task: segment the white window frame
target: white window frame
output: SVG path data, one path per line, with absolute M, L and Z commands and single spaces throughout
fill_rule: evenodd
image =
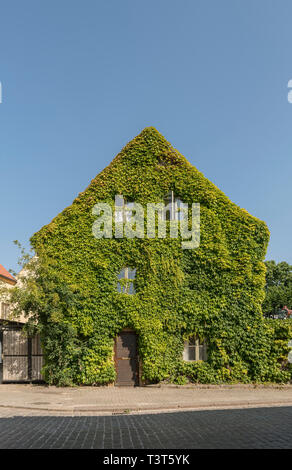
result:
M 200 341 L 200 339 L 196 336 L 194 336 L 184 342 L 183 360 L 187 362 L 191 362 L 206 361 L 207 359 L 207 345 L 206 340 Z M 195 359 L 189 359 L 191 350 L 194 354 Z M 190 339 L 192 339 L 192 343 L 190 345 Z
M 170 204 L 170 211 L 164 210 L 163 216 L 164 220 L 170 221 L 175 220 L 179 221 L 184 219 L 184 212 L 181 212 L 181 210 L 183 203 L 178 197 L 175 197 L 174 191 L 170 190 L 166 195 L 164 199 L 164 203 L 165 203 L 167 208 Z M 167 214 L 169 214 L 169 218 L 168 219 Z

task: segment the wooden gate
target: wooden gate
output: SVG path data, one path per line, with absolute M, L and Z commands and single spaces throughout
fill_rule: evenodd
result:
M 21 328 L 11 327 L 10 328 L 4 329 L 2 333 L 3 337 L 3 341 L 2 345 L 3 351 L 3 376 L 2 378 L 3 382 L 37 382 L 42 381 L 41 369 L 43 364 L 43 356 L 41 348 L 40 339 L 39 335 L 32 337 L 25 336 Z
M 115 358 L 116 370 L 117 374 L 116 385 L 128 385 L 132 386 L 137 385 L 139 381 L 138 368 L 137 336 L 135 332 L 131 331 L 123 331 L 116 337 L 115 348 Z

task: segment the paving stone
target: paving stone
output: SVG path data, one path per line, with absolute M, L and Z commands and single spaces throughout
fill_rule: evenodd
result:
M 174 448 L 181 449 L 190 448 L 194 449 L 249 448 L 292 448 L 292 407 L 271 407 L 267 408 L 258 408 L 225 410 L 189 411 L 170 413 L 134 415 L 102 416 L 56 416 L 53 411 L 42 415 L 37 415 L 35 411 L 30 413 L 4 409 L 0 411 L 0 449 L 42 449 L 93 449 L 114 448 L 125 449 L 129 448 L 162 449 Z

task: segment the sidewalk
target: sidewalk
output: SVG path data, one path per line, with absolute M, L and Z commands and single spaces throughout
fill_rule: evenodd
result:
M 7 384 L 0 386 L 0 409 L 6 408 L 22 410 L 39 410 L 57 412 L 72 412 L 101 414 L 157 412 L 187 410 L 218 409 L 282 406 L 292 406 L 292 385 L 278 386 L 246 386 L 242 385 L 226 386 L 152 386 L 132 388 L 128 387 L 89 387 L 61 388 L 38 385 Z

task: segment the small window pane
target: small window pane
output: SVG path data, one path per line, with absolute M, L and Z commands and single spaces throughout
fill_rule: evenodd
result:
M 204 345 L 200 345 L 198 348 L 199 355 L 198 360 L 204 360 Z
M 119 279 L 125 279 L 125 268 L 123 268 L 120 272 L 118 276 Z
M 129 268 L 128 277 L 128 279 L 134 280 L 136 275 L 136 271 L 135 267 L 134 269 Z
M 165 210 L 165 220 L 177 220 L 179 221 L 184 219 L 184 213 L 182 210 L 185 206 L 185 205 L 182 200 L 178 198 L 174 195 L 173 191 L 171 191 L 165 196 L 164 201 L 165 205 L 167 208 L 167 210 Z
M 124 203 L 124 201 L 123 197 L 117 196 L 116 195 L 115 202 L 115 206 L 118 207 L 123 207 Z
M 188 359 L 186 360 L 191 361 L 195 361 L 196 359 L 196 349 L 193 347 L 189 347 L 188 350 Z
M 130 295 L 134 294 L 134 287 L 132 282 L 128 284 L 128 292 Z

